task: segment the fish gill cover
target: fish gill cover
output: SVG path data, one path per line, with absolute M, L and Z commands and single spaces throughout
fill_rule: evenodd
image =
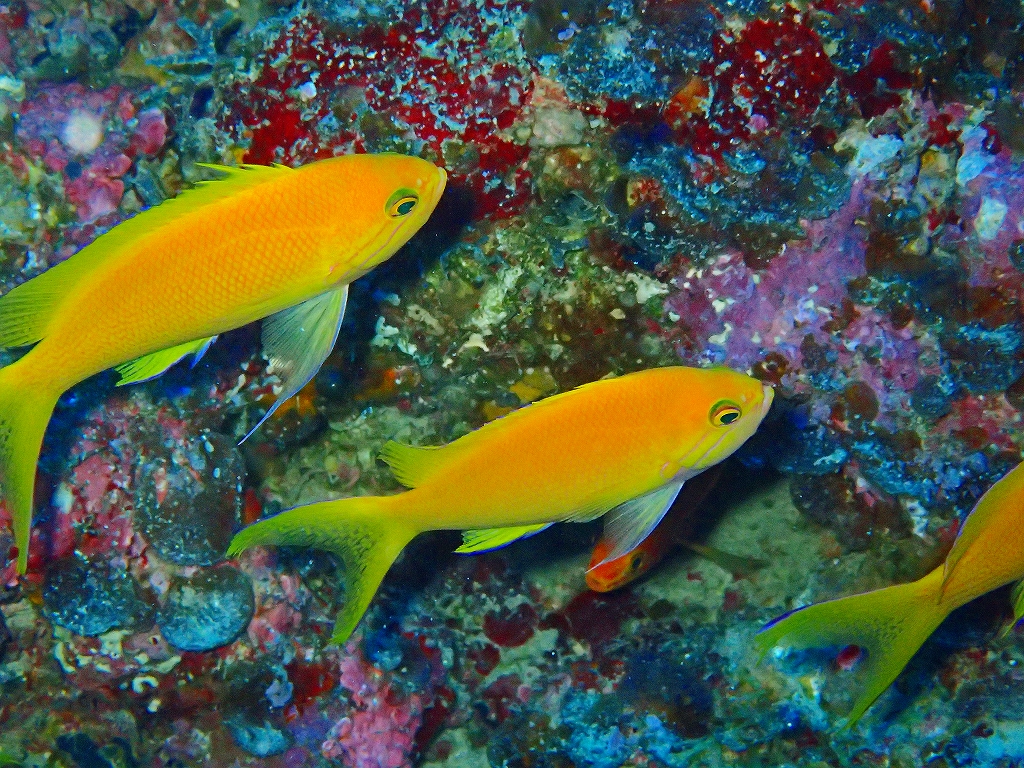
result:
M 0 280 L 5 291 L 63 261 L 110 227 L 203 178 L 196 162 L 301 164 L 343 152 L 402 151 L 446 167 L 451 184 L 432 221 L 396 258 L 355 285 L 339 343 L 318 376 L 240 448 L 236 442 L 274 400 L 275 377 L 249 328 L 221 340 L 198 366 L 120 391 L 101 375 L 62 398 L 41 459 L 28 575 L 16 576 L 8 516 L 0 508 L 0 762 L 28 765 L 207 765 L 356 766 L 1011 765 L 1024 759 L 1020 633 L 996 631 L 1013 620 L 1007 593 L 997 592 L 953 614 L 856 729 L 831 731 L 858 696 L 858 650 L 827 648 L 759 666 L 752 637 L 765 622 L 799 605 L 917 578 L 942 561 L 963 518 L 986 489 L 1019 462 L 1024 391 L 1024 155 L 1020 7 L 996 2 L 690 2 L 671 0 L 232 1 L 47 3 L 0 2 Z M 376 455 L 386 440 L 439 445 L 524 404 L 609 374 L 683 362 L 747 370 L 777 388 L 773 410 L 703 506 L 695 537 L 718 550 L 767 564 L 742 575 L 678 548 L 645 578 L 606 595 L 585 590 L 584 571 L 600 526 L 560 526 L 494 554 L 458 558 L 444 533 L 416 540 L 392 571 L 355 637 L 342 647 L 327 644 L 343 596 L 336 562 L 310 550 L 254 550 L 225 562 L 230 531 L 304 501 L 398 490 Z

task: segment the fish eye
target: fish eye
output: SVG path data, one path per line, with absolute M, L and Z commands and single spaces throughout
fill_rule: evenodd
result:
M 395 218 L 399 218 L 407 215 L 413 211 L 418 202 L 418 196 L 410 190 L 406 189 L 401 189 L 391 196 L 386 206 L 386 210 L 389 216 Z
M 634 572 L 638 571 L 642 567 L 644 560 L 643 554 L 638 552 L 632 559 L 629 565 L 630 572 Z
M 742 414 L 741 408 L 732 402 L 726 401 L 720 401 L 713 406 L 708 417 L 714 426 L 727 426 L 732 424 L 739 419 Z

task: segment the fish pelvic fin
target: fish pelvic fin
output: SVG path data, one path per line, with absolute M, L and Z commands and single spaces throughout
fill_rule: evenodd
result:
M 844 727 L 851 727 L 896 678 L 920 647 L 949 613 L 950 607 L 937 602 L 935 598 L 941 584 L 942 570 L 941 566 L 918 581 L 816 604 L 795 610 L 766 625 L 754 639 L 762 658 L 773 647 L 780 644 L 795 649 L 815 647 L 857 645 L 867 654 L 860 664 L 863 681 L 863 689 L 845 720 Z
M 60 393 L 49 392 L 45 388 L 24 383 L 21 376 L 22 362 L 0 369 L 0 486 L 3 492 L 3 499 L 12 518 L 13 533 L 18 551 L 17 572 L 23 575 L 27 569 L 36 469 L 45 430 Z
M 228 549 L 228 556 L 232 557 L 253 546 L 264 545 L 308 547 L 332 552 L 341 559 L 344 570 L 345 603 L 337 617 L 332 637 L 332 643 L 341 644 L 349 638 L 370 604 L 382 580 L 403 549 L 419 531 L 397 520 L 390 510 L 396 497 L 353 497 L 299 506 L 248 526 L 234 537 Z

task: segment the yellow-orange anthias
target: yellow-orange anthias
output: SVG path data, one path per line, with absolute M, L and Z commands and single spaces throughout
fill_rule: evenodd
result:
M 389 497 L 358 497 L 305 505 L 247 527 L 232 540 L 229 555 L 261 543 L 311 546 L 336 552 L 345 563 L 346 604 L 335 626 L 334 641 L 341 642 L 352 632 L 394 559 L 414 536 L 423 531 L 445 529 L 464 530 L 461 552 L 478 552 L 502 546 L 560 521 L 587 521 L 606 514 L 605 532 L 611 544 L 606 557 L 610 562 L 638 546 L 658 523 L 686 481 L 731 454 L 755 431 L 771 404 L 772 390 L 751 377 L 722 368 L 706 369 L 667 366 L 596 382 L 537 402 L 487 424 L 445 446 L 419 448 L 388 442 L 381 453 L 400 481 L 413 490 Z
M 200 355 L 217 334 L 264 317 L 264 352 L 285 381 L 279 404 L 309 381 L 333 345 L 344 310 L 347 284 L 395 253 L 425 223 L 444 189 L 446 173 L 424 160 L 398 155 L 358 155 L 322 160 L 294 170 L 281 166 L 212 167 L 228 177 L 204 183 L 117 226 L 66 261 L 0 297 L 0 347 L 36 346 L 18 361 L 0 371 L 0 480 L 13 521 L 20 573 L 26 569 L 35 467 L 47 422 L 59 395 L 71 386 L 100 371 L 117 366 L 124 384 L 156 376 L 186 354 Z

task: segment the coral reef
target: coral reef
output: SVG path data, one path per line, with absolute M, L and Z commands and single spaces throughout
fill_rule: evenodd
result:
M 349 151 L 405 151 L 447 167 L 451 186 L 425 229 L 396 257 L 354 285 L 339 343 L 316 379 L 241 446 L 236 443 L 273 400 L 277 383 L 249 327 L 223 337 L 198 365 L 122 391 L 103 375 L 72 390 L 58 405 L 41 459 L 28 575 L 15 575 L 9 515 L 0 508 L 0 763 L 31 765 L 508 766 L 1014 765 L 1024 759 L 1019 700 L 1024 650 L 1005 589 L 957 611 L 935 634 L 873 710 L 853 730 L 831 731 L 853 701 L 861 654 L 854 646 L 797 653 L 760 665 L 750 639 L 764 622 L 795 606 L 919 577 L 941 562 L 977 497 L 1020 460 L 1024 403 L 1024 89 L 1020 8 L 1010 3 L 670 2 L 666 0 L 382 0 L 35 3 L 0 3 L 0 291 L 58 264 L 112 225 L 200 180 L 199 162 L 296 164 Z M 454 557 L 455 535 L 424 535 L 397 562 L 351 643 L 329 646 L 331 622 L 345 598 L 334 559 L 305 549 L 256 550 L 224 563 L 227 542 L 237 527 L 300 502 L 397 490 L 376 454 L 387 439 L 435 446 L 536 399 L 609 374 L 680 362 L 745 369 L 777 388 L 774 407 L 759 432 L 728 465 L 691 533 L 697 542 L 764 567 L 732 569 L 678 547 L 644 578 L 606 595 L 586 591 L 583 574 L 600 525 L 557 526 L 493 555 Z

